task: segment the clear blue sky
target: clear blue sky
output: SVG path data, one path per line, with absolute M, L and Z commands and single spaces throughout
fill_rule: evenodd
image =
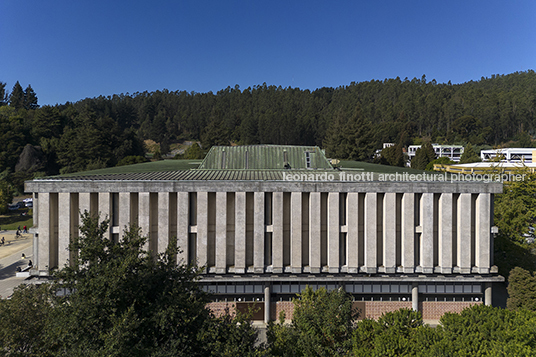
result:
M 333 87 L 375 79 L 427 77 L 429 81 L 460 83 L 500 74 L 536 69 L 536 1 L 458 0 L 441 1 L 429 0 L 279 1 L 269 0 L 218 1 L 8 0 L 0 0 L 0 79 L 10 91 L 17 79 L 25 89 L 30 83 L 37 94 L 40 105 L 77 101 L 87 97 L 163 89 L 201 92 L 216 91 L 238 84 L 242 89 L 263 83 L 313 90 L 323 86 Z

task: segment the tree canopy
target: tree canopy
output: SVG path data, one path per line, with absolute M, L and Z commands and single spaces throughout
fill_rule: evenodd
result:
M 257 351 L 254 346 L 258 335 L 251 325 L 243 316 L 217 318 L 206 308 L 208 298 L 196 281 L 201 268 L 191 265 L 177 264 L 178 249 L 175 242 L 171 242 L 166 252 L 156 257 L 143 249 L 147 238 L 140 235 L 139 227 L 132 226 L 126 229 L 119 243 L 107 238 L 108 221 L 100 221 L 86 212 L 82 216 L 81 237 L 74 237 L 70 248 L 79 253 L 71 255 L 71 263 L 57 272 L 53 283 L 19 288 L 11 300 L 0 300 L 0 352 L 5 355 L 38 356 L 214 356 L 256 355 Z

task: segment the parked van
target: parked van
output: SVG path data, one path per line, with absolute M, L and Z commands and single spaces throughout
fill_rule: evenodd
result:
M 11 210 L 17 210 L 25 206 L 20 202 L 18 202 L 14 204 L 8 205 L 8 209 Z

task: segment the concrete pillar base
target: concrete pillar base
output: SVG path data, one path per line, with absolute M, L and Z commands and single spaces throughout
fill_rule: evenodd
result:
M 419 291 L 418 290 L 418 285 L 417 283 L 413 283 L 412 286 L 412 308 L 414 311 L 418 311 L 419 304 L 418 295 Z

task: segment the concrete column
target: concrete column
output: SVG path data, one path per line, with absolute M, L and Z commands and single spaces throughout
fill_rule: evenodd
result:
M 453 248 L 452 240 L 453 238 L 453 193 L 442 193 L 439 200 L 439 210 L 438 215 L 439 219 L 438 226 L 438 256 L 439 272 L 442 274 L 452 274 Z
M 414 193 L 410 192 L 411 193 L 404 193 L 402 198 L 401 227 L 401 251 L 402 273 L 414 273 L 414 264 L 415 260 L 414 253 L 415 228 L 414 205 L 415 202 Z
M 59 214 L 60 216 L 58 222 L 58 267 L 63 267 L 69 260 L 69 242 L 71 239 L 71 194 L 67 192 L 58 193 Z
M 39 264 L 38 269 L 41 271 L 48 271 L 50 264 L 50 236 L 51 232 L 50 219 L 50 193 L 40 193 L 38 202 L 39 206 L 38 210 L 39 214 L 38 220 L 39 222 L 39 236 L 38 240 L 39 246 L 39 251 L 38 260 Z
M 111 212 L 110 193 L 108 192 L 99 192 L 98 195 L 98 206 L 99 216 L 101 220 L 108 219 L 112 218 L 111 217 Z M 105 237 L 109 239 L 111 238 L 111 228 L 109 225 L 107 232 L 105 233 Z
M 309 263 L 311 272 L 316 274 L 321 272 L 321 192 L 310 192 L 309 217 Z
M 39 213 L 39 208 L 38 201 L 39 203 L 38 195 L 39 197 L 38 193 L 33 192 L 33 226 L 35 227 L 39 227 L 39 219 L 38 221 Z M 35 258 L 38 255 L 34 255 Z
M 82 192 L 84 193 L 79 193 L 79 208 L 80 214 L 84 214 L 85 210 L 86 211 L 89 213 L 91 213 L 90 197 L 90 193 Z
M 139 225 L 142 235 L 146 236 L 147 240 L 144 246 L 145 251 L 149 251 L 150 246 L 149 241 L 152 237 L 150 237 L 150 192 L 139 192 L 139 207 L 138 209 Z
M 383 262 L 385 273 L 396 273 L 396 193 L 385 193 L 383 205 Z
M 244 274 L 246 270 L 246 192 L 236 192 L 235 199 L 235 273 Z
M 376 192 L 367 192 L 365 196 L 364 229 L 365 229 L 364 246 L 364 255 L 365 269 L 366 273 L 377 273 L 377 219 L 378 221 L 377 212 L 377 208 L 378 200 Z
M 50 228 L 49 251 L 49 257 L 50 255 L 49 266 L 51 268 L 55 268 L 59 267 L 58 262 L 58 222 L 59 218 L 58 205 L 58 193 L 54 194 L 50 194 L 49 200 L 50 214 Z
M 461 274 L 469 274 L 471 271 L 471 221 L 472 214 L 471 207 L 471 193 L 461 193 L 458 198 L 457 223 L 457 251 L 458 265 Z
M 118 219 L 120 237 L 122 237 L 124 230 L 129 228 L 131 222 L 130 221 L 131 201 L 130 196 L 130 192 L 119 192 L 118 197 L 119 195 L 119 221 Z
M 34 267 L 39 268 L 39 262 L 38 260 L 39 256 L 39 198 L 39 194 L 34 192 L 33 195 L 33 226 L 37 228 L 35 231 L 36 233 L 33 234 L 33 249 Z
M 264 273 L 264 253 L 265 219 L 264 208 L 265 196 L 264 192 L 255 192 L 254 195 L 254 273 Z
M 291 269 L 292 273 L 302 273 L 302 192 L 291 192 L 291 217 L 290 221 L 291 229 Z
M 206 266 L 208 263 L 208 192 L 198 192 L 197 195 L 197 258 L 199 266 Z M 208 266 L 207 268 L 205 272 L 208 272 Z
M 475 231 L 476 235 L 475 250 L 475 263 L 479 274 L 488 274 L 491 266 L 491 256 L 492 252 L 491 245 L 491 194 L 487 193 L 480 193 L 477 198 L 476 203 L 476 214 Z
M 424 274 L 432 274 L 434 269 L 434 264 L 433 260 L 434 256 L 434 204 L 434 193 L 423 193 L 421 199 L 421 223 L 422 229 L 420 245 L 420 265 Z
M 358 273 L 359 269 L 358 254 L 359 247 L 358 246 L 359 215 L 359 194 L 355 192 L 351 192 L 347 194 L 347 204 L 348 214 L 347 225 L 348 229 L 347 236 L 347 253 L 348 269 L 348 273 Z
M 83 224 L 81 216 L 82 217 L 86 211 L 90 214 L 91 214 L 90 205 L 90 193 L 79 193 L 77 213 L 76 217 L 78 222 L 76 225 L 79 226 Z M 79 237 L 81 234 L 80 230 L 79 231 L 79 228 L 77 233 Z
M 70 239 L 72 234 L 71 229 L 72 222 L 71 221 L 71 200 L 70 193 L 58 193 L 59 209 L 58 232 L 59 239 L 58 240 L 58 265 L 60 268 L 67 264 L 69 260 L 70 256 L 69 251 L 69 247 Z
M 270 307 L 271 303 L 270 292 L 270 286 L 268 285 L 266 285 L 264 289 L 264 321 L 266 325 L 270 320 Z
M 188 192 L 177 192 L 177 243 L 180 249 L 178 256 L 178 263 L 188 263 L 189 257 L 188 258 L 189 246 L 189 211 L 188 213 L 189 205 L 189 196 Z
M 328 217 L 327 221 L 328 225 L 327 229 L 328 251 L 328 261 L 329 273 L 339 273 L 340 269 L 339 258 L 339 241 L 340 229 L 339 206 L 339 192 L 328 192 Z
M 273 267 L 272 271 L 277 274 L 282 273 L 284 268 L 283 265 L 283 192 L 273 192 L 272 204 L 273 210 L 273 224 L 272 247 L 272 259 Z
M 418 311 L 419 309 L 419 294 L 418 283 L 413 283 L 412 286 L 412 308 L 414 311 Z
M 485 283 L 484 300 L 484 304 L 487 306 L 491 306 L 492 304 L 492 283 Z
M 227 269 L 226 268 L 227 244 L 227 192 L 216 192 L 216 232 L 215 245 L 216 255 L 215 259 L 216 271 L 217 274 L 225 274 Z
M 158 253 L 164 253 L 169 245 L 170 227 L 170 197 L 169 192 L 158 192 L 158 243 L 157 245 Z M 127 211 L 130 212 L 130 210 Z
M 99 192 L 98 195 L 98 207 L 99 215 L 100 219 L 109 219 L 111 218 L 111 214 L 110 210 L 111 208 L 110 197 L 110 193 L 108 192 Z

